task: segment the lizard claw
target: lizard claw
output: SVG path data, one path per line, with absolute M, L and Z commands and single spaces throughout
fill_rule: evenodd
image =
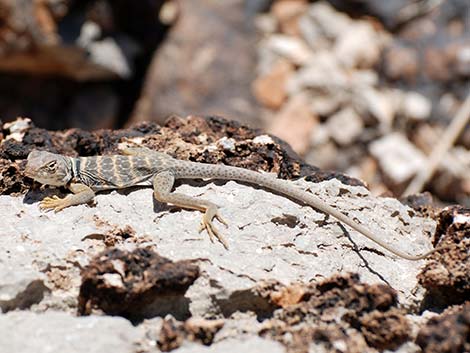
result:
M 206 230 L 212 243 L 215 238 L 221 242 L 226 249 L 228 249 L 228 244 L 226 240 L 213 224 L 212 221 L 214 217 L 220 222 L 226 226 L 228 226 L 227 222 L 222 218 L 216 208 L 208 208 L 202 218 L 199 229 L 199 234 L 204 230 Z
M 227 228 L 228 228 L 228 224 L 226 220 L 217 212 L 215 215 L 215 218 Z
M 55 195 L 51 197 L 47 197 L 42 200 L 39 207 L 42 210 L 44 210 L 48 211 L 53 210 L 57 212 L 68 206 L 67 205 L 64 198 L 62 199 Z

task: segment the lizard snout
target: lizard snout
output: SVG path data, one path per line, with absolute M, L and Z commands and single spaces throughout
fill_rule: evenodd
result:
M 24 170 L 24 173 L 27 177 L 32 178 L 33 178 L 34 174 L 35 174 L 33 170 L 27 165 L 26 166 Z

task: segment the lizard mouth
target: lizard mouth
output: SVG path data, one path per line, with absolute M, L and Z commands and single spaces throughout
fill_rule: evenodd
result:
M 40 179 L 37 174 L 34 170 L 27 168 L 24 171 L 24 175 L 33 180 L 38 182 L 43 183 L 43 180 Z
M 34 172 L 31 170 L 27 168 L 24 171 L 24 173 L 27 177 L 32 178 L 33 178 Z

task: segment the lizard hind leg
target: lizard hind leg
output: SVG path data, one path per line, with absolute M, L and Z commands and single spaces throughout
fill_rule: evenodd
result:
M 219 213 L 217 205 L 206 200 L 203 200 L 186 195 L 178 193 L 171 192 L 175 178 L 174 174 L 170 171 L 163 171 L 156 175 L 153 180 L 154 193 L 155 197 L 158 201 L 172 204 L 184 208 L 199 210 L 204 212 L 200 225 L 199 232 L 206 230 L 212 243 L 216 239 L 223 244 L 223 245 L 228 250 L 228 243 L 212 222 L 214 218 L 223 224 L 227 226 L 227 222 L 223 219 Z

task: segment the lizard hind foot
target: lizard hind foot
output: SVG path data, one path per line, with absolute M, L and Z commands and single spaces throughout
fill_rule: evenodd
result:
M 217 229 L 212 222 L 215 217 L 219 222 L 224 224 L 227 228 L 228 224 L 219 213 L 217 207 L 208 207 L 206 211 L 202 218 L 199 229 L 199 233 L 206 230 L 212 243 L 216 239 L 228 250 L 228 243 L 221 233 Z

